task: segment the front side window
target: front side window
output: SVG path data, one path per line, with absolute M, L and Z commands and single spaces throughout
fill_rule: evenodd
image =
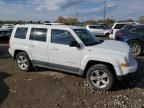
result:
M 47 34 L 47 29 L 39 28 L 33 28 L 31 29 L 30 40 L 38 41 L 45 42 L 46 42 Z
M 74 31 L 85 45 L 87 46 L 91 46 L 94 45 L 99 44 L 99 42 L 94 35 L 91 34 L 88 30 L 84 29 L 74 29 Z
M 71 41 L 74 41 L 75 40 L 71 33 L 70 32 L 66 30 L 62 30 L 52 29 L 51 34 L 51 42 L 54 43 L 66 45 L 69 45 Z
M 15 38 L 24 39 L 26 38 L 26 36 L 28 28 L 23 27 L 19 27 L 19 29 L 18 27 L 15 33 Z

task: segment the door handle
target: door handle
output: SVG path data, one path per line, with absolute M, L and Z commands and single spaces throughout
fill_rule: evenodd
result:
M 52 50 L 55 50 L 56 51 L 60 49 L 56 48 L 52 48 Z

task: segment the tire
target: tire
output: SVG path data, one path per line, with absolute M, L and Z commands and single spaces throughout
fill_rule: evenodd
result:
M 27 72 L 31 70 L 32 68 L 33 67 L 31 62 L 26 52 L 20 52 L 22 53 L 18 53 L 16 56 L 16 60 L 15 58 L 16 62 L 16 63 L 18 67 L 21 71 Z
M 88 69 L 86 77 L 87 78 L 87 82 L 88 82 L 92 89 L 97 90 L 107 91 L 111 89 L 113 87 L 114 83 L 114 76 L 110 70 L 106 65 L 101 64 L 97 64 L 93 66 Z
M 139 56 L 141 55 L 143 51 L 143 47 L 140 41 L 132 41 L 128 42 L 128 43 L 131 49 L 133 56 L 136 56 L 134 57 Z

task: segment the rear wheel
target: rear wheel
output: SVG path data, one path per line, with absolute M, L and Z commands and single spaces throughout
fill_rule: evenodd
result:
M 16 56 L 16 60 L 17 66 L 18 66 L 20 70 L 27 72 L 31 69 L 32 69 L 32 64 L 27 54 L 28 53 L 22 52 L 20 54 L 19 52 Z
M 95 65 L 89 68 L 87 74 L 87 80 L 89 84 L 94 90 L 98 89 L 99 90 L 105 90 L 103 91 L 109 90 L 111 89 L 114 83 L 114 77 L 112 73 L 107 66 L 100 64 L 96 64 L 98 65 Z
M 142 54 L 143 48 L 142 44 L 140 43 L 142 42 L 136 41 L 132 41 L 128 42 L 128 43 L 131 49 L 132 53 L 134 56 L 138 56 Z

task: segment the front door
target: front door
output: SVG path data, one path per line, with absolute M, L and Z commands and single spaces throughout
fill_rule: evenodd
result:
M 58 29 L 52 29 L 51 32 L 51 41 L 49 45 L 49 51 L 48 51 L 50 55 L 49 54 L 49 58 L 50 66 L 54 68 L 63 69 L 68 71 L 77 72 L 79 69 L 81 61 L 81 49 L 80 49 L 76 47 L 70 47 L 69 45 L 71 41 L 75 41 L 75 39 L 71 33 L 69 31 L 61 29 L 62 30 Z

